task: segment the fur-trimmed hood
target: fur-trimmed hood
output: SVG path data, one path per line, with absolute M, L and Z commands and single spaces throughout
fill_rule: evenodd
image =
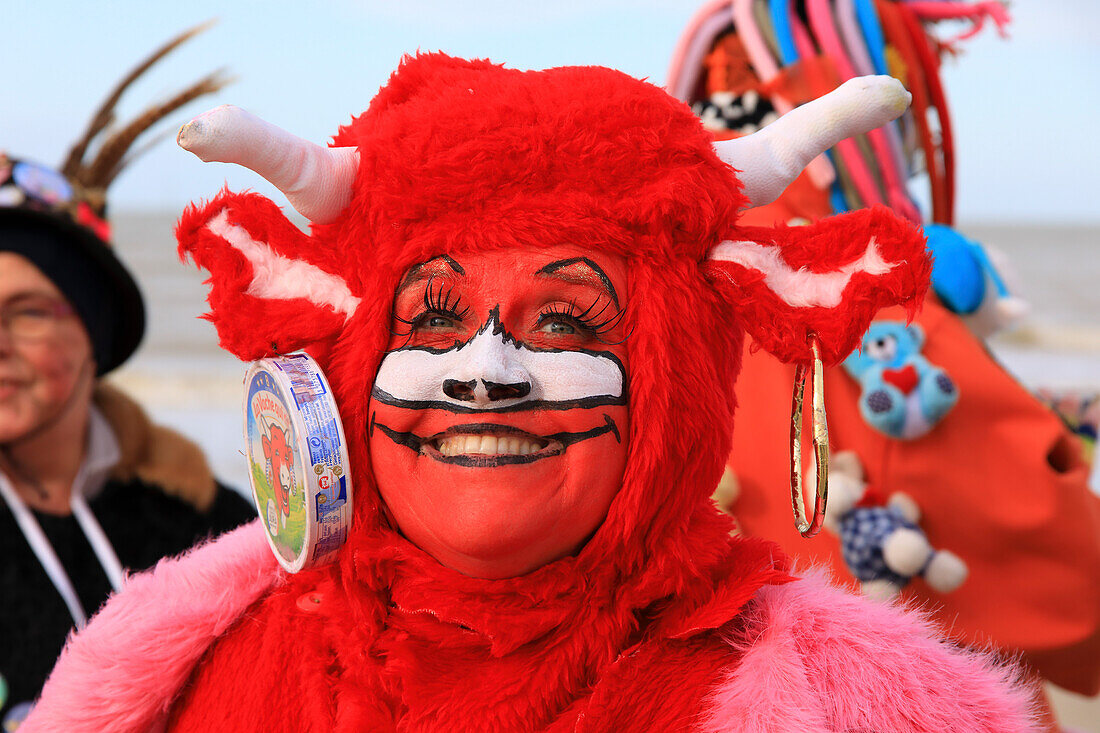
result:
M 318 572 L 363 584 L 364 617 L 378 617 L 380 599 L 394 596 L 419 609 L 517 646 L 553 628 L 579 630 L 610 613 L 620 641 L 630 634 L 644 608 L 672 602 L 690 608 L 707 602 L 730 555 L 730 522 L 708 500 L 730 450 L 736 380 L 744 331 L 787 359 L 804 358 L 812 331 L 830 360 L 851 349 L 874 309 L 890 302 L 916 307 L 926 285 L 928 262 L 919 232 L 883 211 L 860 212 L 814 227 L 774 230 L 738 229 L 738 211 L 747 204 L 735 171 L 718 157 L 709 136 L 688 108 L 651 84 L 603 67 L 574 67 L 524 71 L 434 53 L 407 57 L 363 114 L 339 130 L 333 144 L 356 152 L 358 166 L 350 202 L 334 222 L 313 225 L 309 236 L 295 229 L 271 201 L 257 195 L 225 193 L 184 213 L 177 230 L 181 251 L 211 272 L 210 315 L 226 348 L 245 360 L 305 348 L 319 361 L 332 386 L 346 430 L 356 492 L 355 522 L 337 567 Z M 555 241 L 624 257 L 630 274 L 624 299 L 630 405 L 629 457 L 623 483 L 602 525 L 576 556 L 561 559 L 522 577 L 496 581 L 471 578 L 444 567 L 400 536 L 381 503 L 370 463 L 368 397 L 389 342 L 394 291 L 409 267 L 438 256 L 511 249 L 530 250 Z M 820 302 L 810 290 L 788 302 L 769 290 L 772 274 L 707 256 L 720 244 L 750 239 L 786 259 L 779 267 L 841 288 Z M 294 285 L 273 283 L 277 271 L 242 253 L 247 239 L 249 252 L 273 251 L 299 268 Z M 888 261 L 872 273 L 858 264 L 868 248 Z M 315 285 L 301 283 L 305 272 L 313 273 Z M 307 572 L 299 582 L 312 585 L 317 579 Z M 503 598 L 513 613 L 497 613 Z
M 120 459 L 110 473 L 110 479 L 126 482 L 136 478 L 190 504 L 200 512 L 207 512 L 213 504 L 217 493 L 217 483 L 200 447 L 174 430 L 154 424 L 139 404 L 117 388 L 104 381 L 98 381 L 93 392 L 93 402 L 104 416 L 115 435 L 120 451 Z

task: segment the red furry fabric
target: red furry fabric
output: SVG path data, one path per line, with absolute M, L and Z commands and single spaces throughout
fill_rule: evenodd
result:
M 744 543 L 717 573 L 724 591 L 712 598 L 710 606 L 667 623 L 646 624 L 629 613 L 629 599 L 618 599 L 622 608 L 577 608 L 559 598 L 537 616 L 501 589 L 493 618 L 467 613 L 457 595 L 451 606 L 440 605 L 437 592 L 430 613 L 423 608 L 422 587 L 407 595 L 403 587 L 391 597 L 365 593 L 363 587 L 340 588 L 331 576 L 315 582 L 314 589 L 324 600 L 307 612 L 298 607 L 301 586 L 281 588 L 252 610 L 201 668 L 178 705 L 169 730 L 324 730 L 481 731 L 574 730 L 578 720 L 587 722 L 580 730 L 649 730 L 662 720 L 672 725 L 698 713 L 705 691 L 732 659 L 716 632 L 766 583 L 785 581 L 786 574 L 775 568 L 770 543 Z M 216 704 L 229 679 L 235 704 Z M 642 701 L 636 697 L 641 688 L 661 695 Z M 513 614 L 526 616 L 522 637 Z M 655 660 L 669 661 L 658 673 L 649 667 Z M 266 701 L 258 706 L 242 704 L 241 699 Z M 563 621 L 565 609 L 578 615 Z
M 726 276 L 716 282 L 729 288 L 729 297 L 737 303 L 744 328 L 762 348 L 786 362 L 809 362 L 809 335 L 817 336 L 825 365 L 836 365 L 855 349 L 875 314 L 885 306 L 904 304 L 911 319 L 923 300 L 931 272 L 931 262 L 921 230 L 881 206 L 827 218 L 806 226 L 767 228 L 743 227 L 738 231 L 740 237 L 781 248 L 781 257 L 792 269 L 820 273 L 832 272 L 859 258 L 872 240 L 887 263 L 905 263 L 882 275 L 855 273 L 844 289 L 843 299 L 838 307 L 793 307 L 782 301 L 764 282 L 761 272 L 733 263 L 712 260 L 707 267 Z
M 359 731 L 364 730 L 681 730 L 694 724 L 706 692 L 736 659 L 717 636 L 762 587 L 788 581 L 786 560 L 771 543 L 730 539 L 731 522 L 709 501 L 729 451 L 744 327 L 765 335 L 798 358 L 807 326 L 818 330 L 833 350 L 860 334 L 874 305 L 918 299 L 927 262 L 904 263 L 888 286 L 853 278 L 837 326 L 817 314 L 792 326 L 786 311 L 755 303 L 759 288 L 716 284 L 705 255 L 722 241 L 766 236 L 780 242 L 792 265 L 834 265 L 852 259 L 843 223 L 772 233 L 737 230 L 736 212 L 745 204 L 733 172 L 716 158 L 708 136 L 687 108 L 652 85 L 600 67 L 524 72 L 432 54 L 407 59 L 365 113 L 340 130 L 334 144 L 357 146 L 361 160 L 352 201 L 337 221 L 297 236 L 271 204 L 255 196 L 225 194 L 203 209 L 189 210 L 180 226 L 181 249 L 212 270 L 211 315 L 227 347 L 243 358 L 304 344 L 320 360 L 340 406 L 351 457 L 357 504 L 353 529 L 337 563 L 290 577 L 247 612 L 209 651 L 174 708 L 171 730 Z M 521 577 L 495 581 L 468 577 L 442 566 L 395 531 L 376 492 L 368 442 L 367 399 L 387 344 L 394 289 L 407 268 L 439 254 L 535 247 L 559 241 L 622 255 L 629 271 L 625 301 L 630 392 L 629 458 L 622 485 L 604 522 L 579 552 Z M 203 232 L 203 221 L 222 212 L 277 252 L 341 276 L 359 304 L 349 319 L 300 299 L 260 304 L 248 293 L 250 264 Z M 886 254 L 904 256 L 911 236 L 879 212 L 872 222 L 858 219 L 861 235 L 875 231 Z M 298 603 L 307 594 L 320 594 L 321 603 Z
M 229 209 L 230 223 L 244 227 L 257 241 L 264 242 L 281 255 L 306 261 L 330 272 L 338 271 L 331 257 L 322 257 L 327 252 L 312 246 L 311 240 L 286 219 L 274 203 L 259 194 L 233 194 L 224 190 L 205 206 L 190 205 L 184 212 L 176 228 L 181 260 L 190 256 L 197 266 L 217 275 L 206 281 L 212 285 L 208 299 L 212 311 L 207 317 L 217 328 L 221 346 L 244 360 L 252 360 L 280 353 L 291 353 L 334 333 L 343 325 L 344 319 L 330 310 L 321 309 L 302 299 L 280 300 L 258 298 L 248 292 L 254 273 L 252 264 L 239 252 L 205 227 L 222 209 Z

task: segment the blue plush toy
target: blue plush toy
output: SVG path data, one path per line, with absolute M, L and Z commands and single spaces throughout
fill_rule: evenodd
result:
M 861 350 L 852 353 L 843 363 L 845 370 L 862 385 L 859 405 L 862 416 L 874 428 L 893 438 L 912 439 L 926 434 L 953 408 L 958 399 L 958 389 L 946 372 L 930 363 L 920 352 L 924 341 L 923 331 L 917 326 L 893 321 L 874 321 L 863 338 Z
M 982 245 L 963 236 L 950 227 L 938 224 L 925 224 L 923 229 L 927 239 L 927 247 L 933 256 L 932 289 L 946 308 L 960 316 L 974 334 L 983 339 L 1015 322 L 1027 313 L 1028 307 L 1024 301 L 1010 294 L 1004 280 Z

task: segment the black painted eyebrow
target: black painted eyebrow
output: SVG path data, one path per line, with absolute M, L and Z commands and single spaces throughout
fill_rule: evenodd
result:
M 576 257 L 553 262 L 545 266 L 536 272 L 537 275 L 553 275 L 559 270 L 580 263 L 585 265 L 590 268 L 599 279 L 606 289 L 615 305 L 619 308 L 619 302 L 616 291 L 609 277 L 597 263 L 586 257 Z
M 459 263 L 452 258 L 446 255 L 439 255 L 411 267 L 406 273 L 397 290 L 399 291 L 416 279 L 422 269 L 430 263 L 437 261 L 442 261 L 449 266 L 451 270 L 460 275 L 465 275 L 465 271 Z
M 440 255 L 437 259 L 442 259 L 449 265 L 454 272 L 461 275 L 465 275 L 465 271 L 457 261 L 447 255 Z

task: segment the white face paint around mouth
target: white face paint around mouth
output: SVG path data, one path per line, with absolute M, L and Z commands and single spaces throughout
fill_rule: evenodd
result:
M 619 360 L 611 353 L 582 350 L 532 349 L 506 332 L 494 312 L 472 339 L 443 351 L 428 347 L 406 347 L 389 352 L 379 366 L 372 397 L 382 403 L 414 409 L 436 408 L 455 412 L 510 411 L 530 409 L 565 409 L 625 404 L 625 373 Z

